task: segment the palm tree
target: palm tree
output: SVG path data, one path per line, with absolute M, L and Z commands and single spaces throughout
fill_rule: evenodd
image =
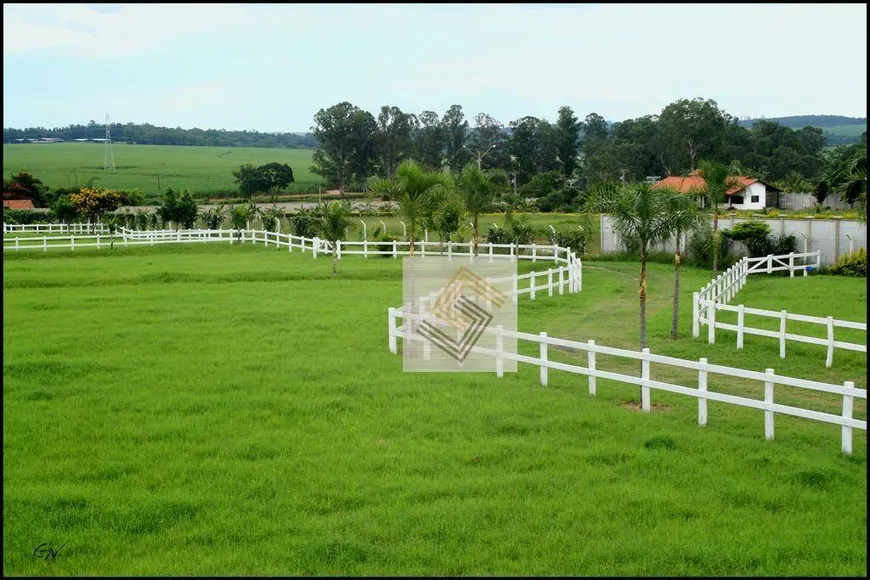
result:
M 719 246 L 718 217 L 718 203 L 724 203 L 728 190 L 740 186 L 740 182 L 736 180 L 734 176 L 730 174 L 729 169 L 720 163 L 703 159 L 699 164 L 699 174 L 704 178 L 706 185 L 706 194 L 713 206 L 713 277 L 718 276 L 718 250 Z
M 115 232 L 120 225 L 121 219 L 118 214 L 108 213 L 103 215 L 103 222 L 109 231 L 111 236 L 110 249 L 113 249 Z
M 436 206 L 441 193 L 450 187 L 449 175 L 444 173 L 427 172 L 418 164 L 412 160 L 407 160 L 398 165 L 395 178 L 375 180 L 372 184 L 372 190 L 378 194 L 386 194 L 399 205 L 399 214 L 409 221 L 409 242 L 410 256 L 414 254 L 414 240 L 417 224 L 430 214 L 434 206 Z
M 237 231 L 237 238 L 241 238 L 241 231 L 246 228 L 250 219 L 256 215 L 257 209 L 253 203 L 246 203 L 231 208 L 229 212 L 231 227 Z
M 641 260 L 641 267 L 639 287 L 640 315 L 640 341 L 641 349 L 646 348 L 646 264 L 648 252 L 653 245 L 667 239 L 673 230 L 671 219 L 668 209 L 671 197 L 665 189 L 658 189 L 645 182 L 626 184 L 621 187 L 606 185 L 592 189 L 584 205 L 587 214 L 598 213 L 605 213 L 610 216 L 615 230 L 622 236 L 623 240 L 631 240 L 638 244 Z
M 495 191 L 495 185 L 487 174 L 473 163 L 468 163 L 460 173 L 457 186 L 464 203 L 466 210 L 472 216 L 473 236 L 473 248 L 474 256 L 478 255 L 479 234 L 479 215 L 490 209 L 493 203 Z
M 679 293 L 679 284 L 681 257 L 681 238 L 684 233 L 691 230 L 704 221 L 705 217 L 698 209 L 696 201 L 693 196 L 682 194 L 675 190 L 667 188 L 659 188 L 661 192 L 668 197 L 667 211 L 672 230 L 675 236 L 675 261 L 672 324 L 670 337 L 675 341 L 678 337 Z
M 344 236 L 346 229 L 350 228 L 352 224 L 350 218 L 351 212 L 349 204 L 338 201 L 334 201 L 320 208 L 317 228 L 320 234 L 332 244 L 333 270 L 333 274 L 337 274 L 337 253 L 336 249 L 337 243 Z

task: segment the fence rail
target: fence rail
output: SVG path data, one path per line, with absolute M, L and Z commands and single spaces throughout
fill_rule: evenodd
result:
M 647 348 L 639 352 L 598 345 L 593 341 L 581 342 L 550 337 L 545 333 L 535 334 L 511 331 L 500 328 L 488 328 L 486 332 L 540 345 L 539 357 L 523 355 L 475 346 L 471 352 L 494 356 L 497 377 L 503 376 L 499 362 L 507 359 L 540 367 L 540 381 L 542 386 L 547 386 L 549 369 L 588 376 L 589 395 L 595 396 L 597 388 L 596 378 L 641 386 L 641 408 L 648 413 L 651 408 L 651 388 L 698 398 L 698 425 L 705 426 L 708 419 L 707 401 L 711 400 L 764 411 L 765 439 L 774 439 L 774 417 L 776 413 L 806 418 L 841 426 L 841 448 L 844 453 L 851 454 L 853 445 L 853 429 L 867 430 L 867 422 L 853 417 L 854 399 L 866 399 L 866 390 L 855 388 L 853 381 L 846 381 L 843 386 L 778 375 L 771 368 L 762 372 L 711 364 L 704 358 L 694 361 L 653 354 Z M 774 385 L 779 385 L 838 395 L 842 397 L 842 414 L 838 415 L 774 403 Z M 764 382 L 764 400 L 709 391 L 709 374 L 715 374 Z M 651 379 L 650 363 L 698 371 L 697 387 L 674 384 Z M 388 308 L 388 329 L 389 349 L 394 354 L 398 352 L 398 339 L 426 341 L 423 337 L 405 334 L 404 327 L 397 324 L 397 319 L 407 320 L 418 317 L 422 321 L 426 316 L 406 314 L 399 308 Z M 598 354 L 620 357 L 642 361 L 642 372 L 640 377 L 596 369 L 596 358 Z M 548 360 L 548 346 L 587 352 L 587 367 Z M 497 345 L 504 341 L 496 340 Z
M 314 258 L 321 254 L 335 254 L 338 260 L 344 255 L 375 255 L 393 257 L 410 254 L 410 241 L 379 242 L 375 241 L 350 242 L 338 241 L 334 244 L 316 237 L 309 238 L 286 233 L 250 229 L 236 230 L 152 230 L 140 231 L 118 228 L 114 235 L 57 236 L 37 238 L 3 238 L 3 251 L 16 251 L 59 249 L 90 247 L 102 248 L 113 243 L 123 246 L 169 243 L 200 243 L 219 242 L 240 243 L 261 243 L 267 247 L 271 245 L 278 249 L 285 247 L 290 253 L 295 249 L 312 252 Z M 479 244 L 477 259 L 493 259 L 498 258 L 544 260 L 562 264 L 558 267 L 516 276 L 513 296 L 528 294 L 534 300 L 538 291 L 547 291 L 551 297 L 554 291 L 574 293 L 582 291 L 582 263 L 571 249 L 553 245 Z M 473 257 L 473 243 L 446 243 L 447 258 Z M 422 257 L 441 255 L 441 243 L 420 241 L 415 243 L 416 253 Z M 527 279 L 529 284 L 524 287 L 520 284 Z M 347 249 L 362 246 L 362 250 Z M 388 249 L 380 250 L 385 244 Z
M 46 233 L 87 233 L 91 232 L 105 234 L 109 233 L 109 230 L 105 224 L 101 222 L 95 223 L 73 223 L 69 224 L 63 223 L 41 224 L 3 224 L 3 233 L 19 232 Z
M 768 274 L 779 271 L 789 271 L 791 278 L 800 269 L 805 277 L 810 269 L 819 268 L 820 256 L 818 252 L 749 258 L 744 257 L 693 295 L 693 337 L 699 337 L 702 324 L 708 327 L 708 344 L 714 344 L 717 329 L 737 332 L 736 349 L 743 349 L 745 334 L 779 339 L 780 345 L 780 357 L 785 359 L 787 341 L 827 346 L 826 367 L 832 367 L 834 350 L 838 349 L 866 352 L 866 339 L 864 344 L 835 340 L 834 328 L 845 328 L 866 331 L 866 323 L 837 320 L 832 317 L 817 317 L 783 311 L 778 312 L 748 307 L 742 304 L 735 306 L 728 305 L 739 290 L 745 286 L 749 274 Z M 823 339 L 787 332 L 787 321 L 817 324 L 827 327 L 827 338 Z M 780 323 L 779 332 L 747 326 L 745 321 L 747 315 L 778 319 Z M 717 311 L 737 312 L 737 323 L 733 324 L 716 321 Z

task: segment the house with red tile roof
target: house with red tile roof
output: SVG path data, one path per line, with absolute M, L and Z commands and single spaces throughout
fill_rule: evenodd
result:
M 5 208 L 19 210 L 31 210 L 35 209 L 35 208 L 31 200 L 27 199 L 3 199 L 3 207 Z
M 728 208 L 747 210 L 762 209 L 766 207 L 778 207 L 778 195 L 781 190 L 758 179 L 745 176 L 736 176 L 732 178 L 737 183 L 726 192 Z M 652 187 L 669 187 L 686 194 L 701 195 L 706 192 L 706 182 L 697 172 L 693 172 L 686 176 L 669 176 L 655 183 Z

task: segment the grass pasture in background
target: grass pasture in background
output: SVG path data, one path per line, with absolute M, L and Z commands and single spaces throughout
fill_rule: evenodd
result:
M 83 186 L 92 178 L 98 178 L 93 184 L 112 189 L 139 189 L 150 195 L 156 195 L 171 187 L 177 190 L 188 188 L 197 194 L 238 189 L 231 172 L 248 163 L 258 166 L 271 162 L 287 163 L 293 170 L 295 182 L 287 191 L 308 190 L 316 193 L 318 184 L 324 183 L 320 177 L 310 172 L 312 149 L 214 147 L 114 144 L 115 171 L 103 170 L 105 145 L 97 143 L 51 143 L 46 144 L 3 144 L 5 176 L 22 171 L 30 172 L 52 188 Z
M 599 379 L 597 398 L 588 397 L 586 377 L 550 370 L 549 388 L 540 388 L 537 368 L 522 363 L 517 374 L 402 374 L 402 358 L 387 351 L 387 307 L 401 305 L 401 259 L 345 257 L 333 278 L 330 260 L 253 245 L 186 245 L 4 255 L 4 572 L 13 575 L 866 575 L 866 432 L 855 430 L 854 457 L 840 455 L 840 427 L 777 414 L 775 441 L 764 441 L 763 412 L 711 402 L 708 427 L 698 428 L 696 399 L 652 390 L 653 412 L 637 412 L 638 388 Z M 691 338 L 690 296 L 710 279 L 710 271 L 684 267 L 680 341 L 669 341 L 672 267 L 649 264 L 649 345 L 652 352 L 753 369 L 842 384 L 847 379 L 866 389 L 864 357 L 836 355 L 833 369 L 824 369 L 824 348 L 804 345 L 808 353 L 778 359 L 778 342 L 747 336 L 747 348 L 738 352 L 722 332 L 713 346 Z M 637 263 L 585 261 L 582 293 L 519 298 L 519 330 L 637 349 Z M 796 280 L 751 277 L 744 291 L 766 284 L 782 289 L 784 308 L 804 309 L 803 298 L 821 290 L 835 294 L 831 315 L 854 320 L 866 310 L 865 290 L 849 280 L 813 276 Z M 726 382 L 710 376 L 710 389 L 762 398 L 760 382 Z M 694 385 L 693 379 L 653 363 L 652 378 Z M 32 556 L 41 542 L 66 545 L 53 563 Z M 598 368 L 638 373 L 638 366 L 600 355 Z M 585 356 L 550 349 L 551 360 L 585 360 Z M 837 412 L 837 398 L 819 397 L 818 406 Z M 520 272 L 546 269 L 547 263 L 523 262 Z M 805 399 L 808 395 L 777 390 L 776 397 Z M 535 354 L 538 346 L 521 343 L 521 354 Z M 866 420 L 863 402 L 855 414 Z

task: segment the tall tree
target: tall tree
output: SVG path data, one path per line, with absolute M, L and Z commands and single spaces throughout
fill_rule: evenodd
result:
M 446 148 L 444 131 L 438 114 L 432 111 L 424 111 L 418 116 L 419 126 L 413 131 L 414 149 L 414 157 L 426 168 L 432 170 L 441 170 Z
M 606 139 L 609 132 L 607 122 L 603 117 L 593 111 L 586 116 L 583 124 L 584 134 L 584 140 L 591 140 Z
M 312 157 L 313 164 L 311 171 L 327 179 L 331 185 L 337 186 L 341 196 L 353 181 L 365 181 L 370 171 L 375 154 L 374 143 L 377 124 L 371 114 L 347 102 L 341 102 L 327 109 L 320 109 L 314 118 L 316 124 L 311 129 L 319 144 Z
M 646 265 L 648 252 L 653 245 L 667 239 L 673 230 L 668 205 L 671 197 L 666 190 L 651 187 L 651 184 L 641 182 L 622 185 L 606 184 L 593 188 L 584 207 L 588 213 L 605 213 L 610 216 L 615 230 L 620 233 L 623 239 L 637 245 L 641 259 L 641 268 L 639 286 L 640 316 L 640 349 L 646 348 Z
M 475 126 L 470 135 L 467 146 L 476 163 L 480 155 L 480 167 L 486 169 L 503 168 L 509 166 L 510 160 L 507 135 L 505 134 L 503 124 L 486 113 L 479 113 L 475 118 Z
M 569 106 L 562 106 L 558 112 L 558 117 L 555 128 L 558 157 L 561 167 L 562 174 L 567 178 L 571 178 L 577 163 L 577 158 L 579 151 L 579 137 L 582 124 Z
M 376 193 L 386 195 L 398 204 L 398 213 L 409 221 L 409 245 L 410 255 L 414 256 L 415 242 L 415 236 L 417 227 L 433 210 L 438 204 L 441 191 L 450 187 L 449 176 L 443 172 L 428 172 L 413 160 L 406 160 L 398 166 L 395 177 L 389 180 L 379 179 L 374 182 L 371 189 Z
M 259 167 L 258 170 L 262 177 L 267 192 L 276 193 L 286 188 L 289 184 L 294 182 L 293 170 L 286 163 L 270 162 Z
M 470 156 L 465 146 L 469 132 L 469 122 L 464 118 L 464 114 L 460 105 L 452 105 L 440 120 L 445 141 L 445 154 L 448 165 L 453 172 L 458 172 Z
M 659 115 L 658 122 L 664 137 L 665 165 L 670 175 L 696 169 L 701 158 L 719 159 L 721 153 L 727 119 L 714 100 L 697 98 L 692 100 L 681 99 L 666 106 Z
M 377 121 L 377 146 L 379 170 L 379 176 L 390 178 L 394 176 L 397 165 L 403 160 L 411 157 L 413 144 L 412 133 L 418 121 L 414 115 L 405 113 L 395 106 L 382 106 Z

